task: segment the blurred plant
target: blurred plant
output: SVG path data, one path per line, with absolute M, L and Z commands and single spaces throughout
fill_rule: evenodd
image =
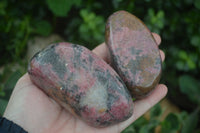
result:
M 46 0 L 47 4 L 49 8 L 54 14 L 56 16 L 64 17 L 68 15 L 67 14 L 70 10 L 73 5 L 78 6 L 80 6 L 81 2 L 81 0 L 69 0 L 71 1 L 67 0 Z
M 91 12 L 90 13 L 87 9 L 83 9 L 80 11 L 80 15 L 83 20 L 83 22 L 80 26 L 79 28 L 79 32 L 80 38 L 84 40 L 85 41 L 90 40 L 90 42 L 93 42 L 93 46 L 95 46 L 99 43 L 103 42 L 104 41 L 104 37 L 105 23 L 104 18 L 101 16 L 97 16 L 95 13 Z
M 2 69 L 3 71 L 4 72 L 0 73 L 0 116 L 2 116 L 4 112 L 8 102 L 13 89 L 17 81 L 26 71 L 27 64 L 26 61 L 21 61 L 21 62 L 9 64 L 10 65 L 5 65 Z
M 36 34 L 46 36 L 50 34 L 52 30 L 52 26 L 51 25 L 48 21 L 44 20 L 45 15 L 48 11 L 44 12 L 46 8 L 43 2 L 37 1 L 31 1 L 29 2 L 24 0 L 19 2 L 14 0 L 9 1 L 5 0 L 1 0 L 3 1 L 0 1 L 0 39 L 1 41 L 0 46 L 0 50 L 1 56 L 0 65 L 1 65 L 10 61 L 17 60 L 21 59 L 25 55 L 26 51 L 26 46 L 27 42 L 30 38 L 30 35 Z
M 179 84 L 181 92 L 185 94 L 191 101 L 199 105 L 200 107 L 200 82 L 191 76 L 189 75 L 181 75 L 179 78 Z
M 187 71 L 196 69 L 197 66 L 195 62 L 196 62 L 197 58 L 196 54 L 191 53 L 191 54 L 186 53 L 186 51 L 180 50 L 179 49 L 178 56 L 179 60 L 176 62 L 176 66 L 178 70 L 185 71 Z
M 148 9 L 148 13 L 146 17 L 145 16 L 145 21 L 147 25 L 147 26 L 150 30 L 159 34 L 160 34 L 160 32 L 164 27 L 164 16 L 165 18 L 164 13 L 164 11 L 163 10 L 159 10 L 156 14 L 153 8 L 149 8 L 151 9 Z
M 197 125 L 199 118 L 200 108 L 198 108 L 193 112 L 190 114 L 187 113 L 183 111 L 180 113 L 170 113 L 163 119 L 165 120 L 161 120 L 163 113 L 165 109 L 162 109 L 158 103 L 156 106 L 155 106 L 150 110 L 149 117 L 142 116 L 122 132 L 123 133 L 165 133 L 178 133 L 176 132 L 186 133 L 190 132 L 195 133 L 199 133 L 200 129 Z

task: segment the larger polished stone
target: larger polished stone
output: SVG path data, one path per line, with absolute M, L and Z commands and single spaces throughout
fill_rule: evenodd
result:
M 62 106 L 77 117 L 88 123 L 89 125 L 97 127 L 104 127 L 121 122 L 127 119 L 132 115 L 133 109 L 133 104 L 132 99 L 126 87 L 121 79 L 115 71 L 106 63 L 85 47 L 68 43 L 60 43 L 51 45 L 42 51 L 36 54 L 31 60 L 29 64 L 28 72 L 33 83 L 41 89 L 48 95 L 56 101 Z
M 106 40 L 106 44 L 107 44 L 111 55 L 112 65 L 123 80 L 130 91 L 133 97 L 141 98 L 149 94 L 155 87 L 158 83 L 160 79 L 161 75 L 161 58 L 157 44 L 148 28 L 144 24 L 144 23 L 135 16 L 125 11 L 118 11 L 110 16 L 107 22 L 106 27 L 106 34 L 105 36 Z

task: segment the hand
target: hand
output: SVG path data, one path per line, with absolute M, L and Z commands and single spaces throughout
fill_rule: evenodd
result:
M 25 75 L 20 78 L 15 87 L 12 94 L 5 112 L 3 116 L 14 122 L 22 127 L 27 131 L 31 133 L 90 133 L 116 133 L 120 132 L 142 115 L 149 109 L 161 100 L 165 96 L 167 92 L 167 88 L 165 85 L 159 84 L 151 94 L 148 97 L 134 102 L 134 112 L 132 116 L 127 120 L 123 122 L 109 127 L 103 128 L 96 128 L 89 126 L 81 120 L 78 119 L 73 116 L 54 101 L 50 98 L 32 83 L 27 73 Z M 95 53 L 109 63 L 108 53 L 104 43 L 94 49 L 93 52 Z M 153 36 L 159 45 L 161 41 L 159 35 L 153 33 Z M 165 57 L 164 52 L 160 51 L 161 56 L 163 61 Z

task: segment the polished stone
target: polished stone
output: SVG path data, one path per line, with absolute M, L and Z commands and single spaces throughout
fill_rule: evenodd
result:
M 123 80 L 131 93 L 132 96 L 136 98 L 140 98 L 144 97 L 150 93 L 155 87 L 158 83 L 160 79 L 161 75 L 162 64 L 158 46 L 151 33 L 148 28 L 144 24 L 144 23 L 135 16 L 125 11 L 118 11 L 110 16 L 107 22 L 106 27 L 106 33 L 105 37 L 107 46 L 108 46 L 111 57 L 112 66 L 120 76 Z
M 106 63 L 85 47 L 78 45 L 67 43 L 58 43 L 51 45 L 34 56 L 29 63 L 28 72 L 33 83 L 70 112 L 90 125 L 96 127 L 104 127 L 118 123 L 123 121 L 127 119 L 132 115 L 133 109 L 133 104 L 132 99 L 126 87 L 121 79 L 115 71 Z

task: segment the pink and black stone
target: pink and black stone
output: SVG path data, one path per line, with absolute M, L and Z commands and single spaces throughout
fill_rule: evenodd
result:
M 33 83 L 46 93 L 49 96 L 74 115 L 79 118 L 86 122 L 90 125 L 96 127 L 104 127 L 121 122 L 127 119 L 132 115 L 133 109 L 133 104 L 132 99 L 126 87 L 121 79 L 115 71 L 111 67 L 89 50 L 85 47 L 73 44 L 67 43 L 56 43 L 58 44 L 53 44 L 48 47 L 35 55 L 31 60 L 29 64 L 28 71 L 30 77 Z
M 109 17 L 106 26 L 106 33 L 105 37 L 106 39 L 106 43 L 110 52 L 112 66 L 120 76 L 125 83 L 130 92 L 132 96 L 136 98 L 140 98 L 144 97 L 150 93 L 155 87 L 158 83 L 160 79 L 162 66 L 161 57 L 159 51 L 158 46 L 151 33 L 148 29 L 143 22 L 133 15 L 125 11 L 118 11 Z

